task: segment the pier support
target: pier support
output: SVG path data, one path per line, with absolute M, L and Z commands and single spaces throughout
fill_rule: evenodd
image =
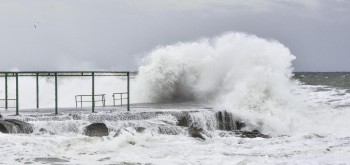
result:
M 7 111 L 8 107 L 8 75 L 9 74 L 5 73 L 5 108 Z
M 55 113 L 57 116 L 58 112 L 58 94 L 57 79 L 57 73 L 56 71 L 54 75 L 55 77 Z
M 16 115 L 19 115 L 19 86 L 18 73 L 15 73 L 16 79 Z
M 128 95 L 127 104 L 127 111 L 130 111 L 130 72 L 127 72 L 127 91 Z
M 94 72 L 92 72 L 92 113 L 96 112 L 95 111 L 95 79 Z
M 36 73 L 36 108 L 39 109 L 39 73 Z

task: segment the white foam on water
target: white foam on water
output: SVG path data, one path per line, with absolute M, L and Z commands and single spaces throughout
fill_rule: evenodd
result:
M 256 36 L 242 33 L 228 33 L 214 38 L 205 38 L 197 41 L 189 42 L 182 42 L 171 45 L 155 48 L 144 60 L 144 64 L 140 68 L 136 83 L 138 83 L 138 91 L 142 91 L 140 98 L 147 102 L 154 102 L 201 101 L 209 102 L 219 110 L 227 110 L 249 122 L 251 126 L 265 133 L 274 134 L 287 133 L 294 129 L 296 113 L 300 108 L 296 98 L 293 95 L 291 91 L 294 84 L 290 80 L 292 73 L 291 63 L 295 58 L 285 46 L 274 40 L 268 40 L 260 38 Z
M 1 155 L 0 162 L 4 164 L 22 164 L 27 162 L 35 164 L 44 164 L 43 160 L 38 162 L 37 158 L 56 158 L 68 161 L 60 164 L 112 164 L 126 162 L 130 163 L 175 164 L 234 164 L 238 163 L 245 164 L 275 164 L 282 163 L 286 164 L 341 163 L 349 163 L 349 152 L 350 139 L 331 136 L 325 137 L 319 137 L 315 135 L 306 135 L 298 137 L 281 137 L 269 139 L 246 139 L 231 137 L 214 137 L 206 141 L 202 141 L 181 135 L 172 136 L 166 135 L 138 134 L 139 135 L 123 134 L 114 138 L 113 137 L 93 138 L 79 135 L 75 136 L 21 135 L 10 135 L 0 134 Z

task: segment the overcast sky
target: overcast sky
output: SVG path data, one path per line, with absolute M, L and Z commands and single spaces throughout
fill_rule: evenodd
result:
M 297 71 L 350 71 L 350 0 L 344 0 L 190 0 L 76 0 L 0 0 L 0 71 L 13 70 L 136 70 L 143 55 L 160 45 L 165 45 L 175 43 L 179 41 L 189 41 L 204 37 L 212 37 L 228 31 L 237 31 L 251 33 L 261 37 L 276 39 L 288 47 L 297 58 L 293 65 Z

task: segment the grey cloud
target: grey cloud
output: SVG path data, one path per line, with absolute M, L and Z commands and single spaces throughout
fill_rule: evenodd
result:
M 229 31 L 241 31 L 255 34 L 262 37 L 275 39 L 280 41 L 288 47 L 298 57 L 293 66 L 299 71 L 337 71 L 350 70 L 350 66 L 344 61 L 349 61 L 349 49 L 347 45 L 350 41 L 349 29 L 350 6 L 348 1 L 314 0 L 307 1 L 297 0 L 276 0 L 262 1 L 258 0 L 226 1 L 205 0 L 200 2 L 195 0 L 183 1 L 155 0 L 149 3 L 132 0 L 128 1 L 94 0 L 59 1 L 49 0 L 30 1 L 14 0 L 12 1 L 0 1 L 0 58 L 0 70 L 8 70 L 15 68 L 23 70 L 136 70 L 140 59 L 146 53 L 159 45 L 171 44 L 180 41 L 194 40 L 203 37 L 210 37 Z

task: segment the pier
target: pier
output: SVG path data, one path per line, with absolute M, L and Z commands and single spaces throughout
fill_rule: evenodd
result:
M 130 72 L 101 71 L 40 71 L 34 72 L 27 71 L 23 72 L 0 72 L 0 78 L 4 78 L 5 83 L 4 88 L 4 98 L 0 97 L 0 101 L 4 102 L 4 106 L 0 108 L 4 108 L 6 110 L 12 108 L 16 110 L 16 115 L 19 115 L 20 111 L 20 107 L 19 103 L 20 101 L 19 96 L 19 92 L 21 89 L 19 85 L 19 77 L 36 77 L 36 109 L 40 109 L 40 98 L 39 91 L 40 87 L 39 78 L 42 77 L 49 77 L 54 79 L 54 90 L 55 100 L 54 113 L 57 114 L 60 107 L 58 99 L 58 77 L 91 77 L 91 95 L 76 95 L 76 98 L 79 97 L 82 99 L 82 97 L 88 97 L 92 100 L 80 100 L 82 106 L 82 102 L 92 102 L 91 108 L 91 112 L 94 113 L 96 105 L 95 106 L 96 101 L 102 101 L 100 100 L 95 100 L 95 97 L 100 97 L 102 94 L 95 94 L 95 77 L 104 77 L 108 76 L 121 77 L 126 77 L 127 81 L 126 80 L 127 85 L 126 90 L 123 94 L 127 95 L 127 97 L 121 98 L 126 100 L 127 111 L 130 111 Z M 8 95 L 9 91 L 8 86 L 8 78 L 15 78 L 15 98 L 9 98 Z M 113 101 L 117 100 L 113 95 Z M 105 101 L 103 99 L 103 107 Z M 76 100 L 77 105 L 78 100 Z

